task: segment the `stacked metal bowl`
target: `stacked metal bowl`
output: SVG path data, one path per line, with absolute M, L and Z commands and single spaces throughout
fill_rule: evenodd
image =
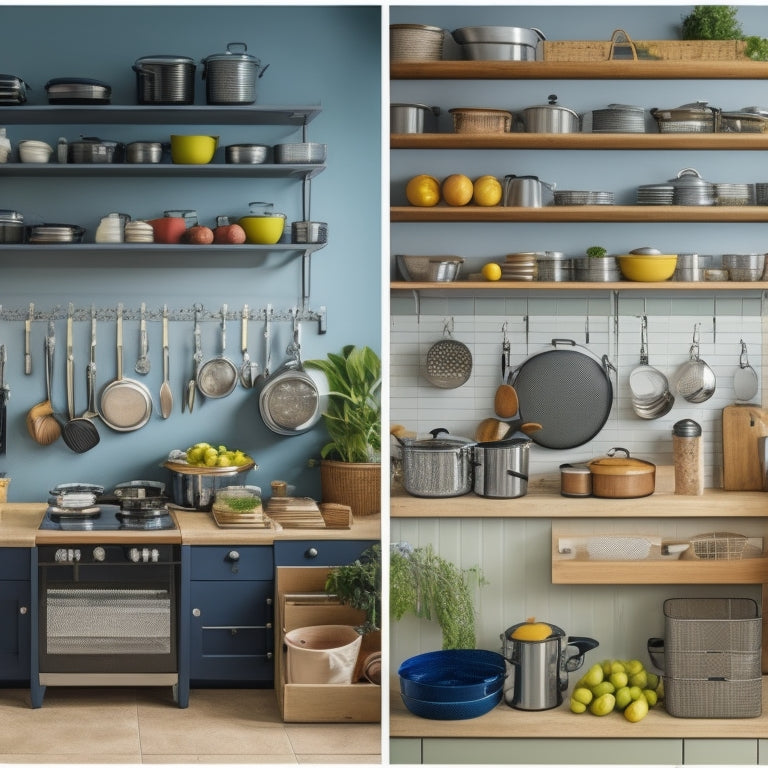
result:
M 398 669 L 401 697 L 408 710 L 420 717 L 439 720 L 457 720 L 474 718 L 485 714 L 501 702 L 506 671 L 506 663 L 502 655 L 491 651 L 468 649 L 457 649 L 429 652 L 406 659 Z
M 723 254 L 722 259 L 722 267 L 728 270 L 729 277 L 731 281 L 745 282 L 752 282 L 761 280 L 764 271 L 765 261 L 765 254 L 761 253 L 750 253 L 746 254 Z
M 645 133 L 645 111 L 643 107 L 618 104 L 609 104 L 605 109 L 592 110 L 592 133 Z

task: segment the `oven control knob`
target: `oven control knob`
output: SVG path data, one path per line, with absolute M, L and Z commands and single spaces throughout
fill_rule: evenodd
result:
M 54 558 L 56 562 L 67 562 L 67 550 L 62 548 L 56 550 Z
M 81 552 L 78 548 L 73 551 L 73 558 L 75 562 L 79 562 L 81 558 Z
M 141 552 L 141 560 L 145 563 L 149 562 L 150 556 L 150 552 L 148 548 L 143 548 Z
M 99 562 L 104 562 L 106 558 L 106 552 L 104 547 L 98 546 L 94 548 L 92 555 L 94 561 Z
M 159 562 L 160 554 L 158 549 L 154 548 L 153 548 L 150 553 L 151 561 L 155 563 Z
M 139 562 L 141 558 L 141 553 L 139 549 L 134 547 L 129 550 L 128 555 L 130 560 L 135 563 Z

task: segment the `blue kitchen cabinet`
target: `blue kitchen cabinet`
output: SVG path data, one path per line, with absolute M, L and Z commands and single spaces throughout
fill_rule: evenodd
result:
M 31 559 L 30 550 L 25 548 L 1 548 L 0 553 L 0 684 L 16 683 L 30 681 L 31 641 L 31 621 L 32 617 L 30 567 Z
M 190 555 L 189 608 L 189 678 L 192 686 L 219 685 L 253 687 L 272 687 L 274 679 L 273 646 L 273 614 L 274 591 L 272 546 L 193 546 Z
M 353 563 L 367 548 L 379 542 L 370 540 L 297 540 L 293 541 L 275 541 L 274 548 L 275 567 L 290 566 L 326 567 Z

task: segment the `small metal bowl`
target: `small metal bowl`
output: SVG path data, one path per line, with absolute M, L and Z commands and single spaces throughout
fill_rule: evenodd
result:
M 461 267 L 464 261 L 463 257 L 453 256 L 433 256 L 407 255 L 397 254 L 396 259 L 398 268 L 402 276 L 406 281 L 429 282 L 452 282 L 458 279 Z
M 290 143 L 278 144 L 274 146 L 275 163 L 306 164 L 317 164 L 326 162 L 327 152 L 327 145 L 322 143 L 305 142 L 303 143 Z
M 291 242 L 299 244 L 311 244 L 327 243 L 327 234 L 328 226 L 326 222 L 306 221 L 294 221 L 291 226 Z
M 125 150 L 125 159 L 126 163 L 156 164 L 161 162 L 163 153 L 163 146 L 161 142 L 138 141 L 127 144 Z
M 234 144 L 225 147 L 225 162 L 236 164 L 259 164 L 267 162 L 270 147 L 268 145 L 252 144 Z

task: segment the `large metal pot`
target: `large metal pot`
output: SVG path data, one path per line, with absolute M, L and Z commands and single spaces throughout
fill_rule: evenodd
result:
M 402 485 L 408 493 L 415 496 L 433 498 L 461 496 L 472 491 L 473 470 L 472 463 L 472 446 L 476 443 L 468 439 L 449 435 L 445 429 L 436 429 L 431 431 L 432 439 L 418 439 L 400 438 L 402 459 Z
M 101 164 L 122 162 L 124 158 L 125 146 L 121 142 L 103 140 L 96 137 L 83 137 L 78 141 L 73 141 L 68 143 L 68 162 L 72 163 Z
M 226 52 L 209 56 L 202 60 L 203 68 L 202 79 L 206 80 L 206 99 L 208 104 L 215 105 L 240 104 L 253 104 L 256 100 L 256 89 L 257 81 L 264 73 L 269 65 L 262 67 L 259 59 L 247 53 L 247 44 L 239 42 L 228 43 Z
M 206 511 L 211 508 L 216 492 L 226 487 L 245 485 L 248 472 L 256 466 L 253 462 L 237 467 L 199 467 L 169 460 L 162 465 L 170 472 L 171 481 L 170 486 L 172 502 L 178 506 Z
M 592 496 L 607 498 L 637 498 L 651 495 L 655 489 L 655 465 L 648 461 L 631 458 L 628 449 L 617 447 L 609 450 L 606 456 L 594 459 L 588 463 L 592 477 Z M 624 456 L 615 456 L 618 451 L 624 452 Z
M 473 448 L 473 489 L 476 494 L 489 498 L 519 498 L 527 493 L 530 437 L 514 437 L 513 438 L 490 442 L 479 442 Z
M 0 210 L 0 243 L 9 244 L 16 244 L 24 242 L 25 236 L 25 228 L 22 214 L 12 210 Z
M 187 57 L 171 55 L 156 55 L 138 58 L 132 67 L 137 75 L 137 103 L 156 105 L 185 105 L 194 103 L 194 76 L 196 65 L 193 59 Z
M 528 640 L 515 638 L 516 631 L 530 622 L 522 622 L 507 629 L 501 636 L 504 657 L 513 667 L 514 673 L 512 685 L 505 685 L 505 702 L 514 708 L 535 711 L 551 709 L 562 705 L 562 693 L 568 687 L 568 673 L 578 670 L 582 666 L 586 652 L 598 646 L 598 642 L 592 638 L 571 636 L 567 637 L 562 629 L 550 624 L 551 634 L 542 640 Z M 569 646 L 576 647 L 577 653 L 570 656 L 565 655 Z
M 521 176 L 511 174 L 504 176 L 502 206 L 539 207 L 554 205 L 554 196 L 555 184 L 542 181 L 536 176 L 529 175 Z
M 416 103 L 391 103 L 390 108 L 390 133 L 395 134 L 432 133 L 437 132 L 437 118 L 441 112 L 439 107 Z
M 548 104 L 529 107 L 523 110 L 523 120 L 526 132 L 533 133 L 578 133 L 580 129 L 580 115 L 573 110 L 557 104 L 557 96 L 553 94 L 548 97 Z

